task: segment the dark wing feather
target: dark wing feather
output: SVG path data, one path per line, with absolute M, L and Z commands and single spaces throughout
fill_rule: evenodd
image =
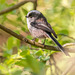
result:
M 57 39 L 57 36 L 55 32 L 52 28 L 50 24 L 47 22 L 46 18 L 42 16 L 43 18 L 36 19 L 35 21 L 31 23 L 31 25 L 39 29 L 43 29 L 42 30 L 52 33 Z
M 53 35 L 57 38 L 57 36 L 55 32 L 52 28 L 50 24 L 46 25 L 52 30 Z
M 31 22 L 31 25 L 36 28 L 39 29 L 43 29 L 41 30 L 46 31 L 52 33 L 52 30 L 46 26 L 44 26 L 44 24 L 37 23 L 35 22 Z

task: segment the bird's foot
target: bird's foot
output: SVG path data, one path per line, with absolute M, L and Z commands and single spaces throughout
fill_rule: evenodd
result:
M 32 40 L 35 45 L 35 42 L 36 38 L 35 38 L 33 39 Z
M 41 44 L 45 46 L 45 42 L 46 38 L 45 38 L 43 43 Z

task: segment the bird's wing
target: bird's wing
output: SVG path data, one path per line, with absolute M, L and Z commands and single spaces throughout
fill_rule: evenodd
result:
M 51 25 L 46 22 L 46 19 L 45 21 L 42 17 L 41 19 L 39 19 L 33 22 L 31 22 L 31 25 L 39 29 L 43 29 L 41 30 L 52 33 L 57 39 L 57 36 L 55 32 L 52 28 Z
M 52 31 L 53 35 L 57 38 L 57 36 L 55 32 L 52 28 L 50 24 L 47 24 L 47 25 Z
M 43 24 L 35 22 L 31 22 L 31 25 L 36 28 L 38 29 L 42 29 L 44 31 L 52 33 L 52 30 L 50 28 Z

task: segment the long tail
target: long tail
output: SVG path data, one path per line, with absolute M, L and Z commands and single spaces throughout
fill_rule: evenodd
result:
M 67 53 L 57 40 L 53 37 L 51 33 L 47 32 L 47 33 L 49 36 L 57 45 L 62 52 L 66 54 L 64 55 L 70 56 L 68 53 L 68 51 Z

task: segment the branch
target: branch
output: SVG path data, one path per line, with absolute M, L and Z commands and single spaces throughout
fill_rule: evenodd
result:
M 37 4 L 37 0 L 34 2 L 34 10 L 36 10 Z
M 0 11 L 0 15 L 7 13 L 13 10 L 17 9 L 23 5 L 28 2 L 32 2 L 35 3 L 37 1 L 35 0 L 25 0 L 9 8 L 3 9 L 5 10 Z M 36 8 L 36 7 L 35 6 L 35 8 Z
M 0 24 L 0 29 L 1 29 L 6 32 L 18 39 L 32 45 L 38 47 L 45 49 L 57 51 L 60 51 L 57 47 L 45 45 L 39 44 L 41 43 L 33 42 L 33 41 L 28 39 L 23 36 L 18 34 L 7 28 Z
M 20 40 L 37 47 L 42 48 L 42 49 L 52 50 L 52 51 L 60 51 L 60 49 L 58 47 L 55 47 L 56 46 L 42 45 L 43 44 L 37 43 L 37 42 L 33 42 L 32 40 L 30 40 L 24 37 L 25 37 L 16 33 L 11 30 L 3 26 L 3 25 L 0 24 L 0 29 L 2 29 L 4 31 L 15 37 L 16 38 Z M 75 48 L 73 48 L 73 49 L 72 48 L 67 48 L 67 50 L 68 52 L 72 52 L 73 51 L 74 52 L 75 51 Z M 66 45 L 64 45 L 64 49 Z M 72 49 L 72 50 L 71 49 Z

